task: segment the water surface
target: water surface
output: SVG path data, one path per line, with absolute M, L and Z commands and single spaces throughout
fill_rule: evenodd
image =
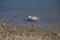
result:
M 20 24 L 26 24 L 26 22 L 24 22 L 23 18 L 25 18 L 29 15 L 34 15 L 39 17 L 40 19 L 39 18 L 38 23 L 42 25 L 42 26 L 45 25 L 47 26 L 48 24 L 48 26 L 55 25 L 59 26 L 60 24 L 60 0 L 0 0 L 0 19 L 5 19 L 5 21 L 9 22 L 7 23 Z M 28 23 L 28 22 L 27 21 L 27 23 Z

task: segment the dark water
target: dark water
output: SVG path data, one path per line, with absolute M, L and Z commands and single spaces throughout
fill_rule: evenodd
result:
M 25 24 L 27 22 L 24 22 L 23 18 L 25 18 L 29 15 L 32 15 L 39 16 L 40 19 L 38 21 L 39 24 L 44 25 L 50 25 L 48 26 L 53 25 L 58 25 L 56 26 L 60 25 L 60 0 L 0 0 L 0 19 L 6 19 L 4 20 L 10 23 L 21 24 Z

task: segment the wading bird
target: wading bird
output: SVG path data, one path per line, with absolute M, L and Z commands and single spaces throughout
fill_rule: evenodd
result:
M 34 22 L 34 20 L 38 20 L 40 18 L 36 16 L 28 16 L 28 18 L 32 19 Z
M 26 21 L 34 23 L 38 21 L 37 20 L 40 18 L 36 16 L 28 16 L 28 17 L 23 20 Z

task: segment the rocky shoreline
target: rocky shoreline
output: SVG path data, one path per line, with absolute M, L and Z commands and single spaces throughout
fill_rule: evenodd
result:
M 13 25 L 8 25 L 0 24 L 0 40 L 60 40 L 60 30 L 46 30 L 48 31 L 44 30 L 40 30 L 39 28 L 26 26 L 22 26 L 22 27 L 14 25 L 12 26 Z

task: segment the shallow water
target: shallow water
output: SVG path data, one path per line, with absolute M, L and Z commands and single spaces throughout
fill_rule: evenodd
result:
M 30 22 L 26 22 L 22 19 L 27 18 L 28 15 L 34 15 L 39 17 L 41 19 L 37 20 L 38 24 L 41 24 L 42 26 L 45 25 L 50 25 L 48 26 L 52 25 L 56 25 L 59 26 L 60 24 L 60 0 L 0 0 L 0 19 L 5 19 L 3 20 L 9 22 L 7 23 L 16 24 L 20 24 L 18 25 L 22 24 L 25 24 Z

